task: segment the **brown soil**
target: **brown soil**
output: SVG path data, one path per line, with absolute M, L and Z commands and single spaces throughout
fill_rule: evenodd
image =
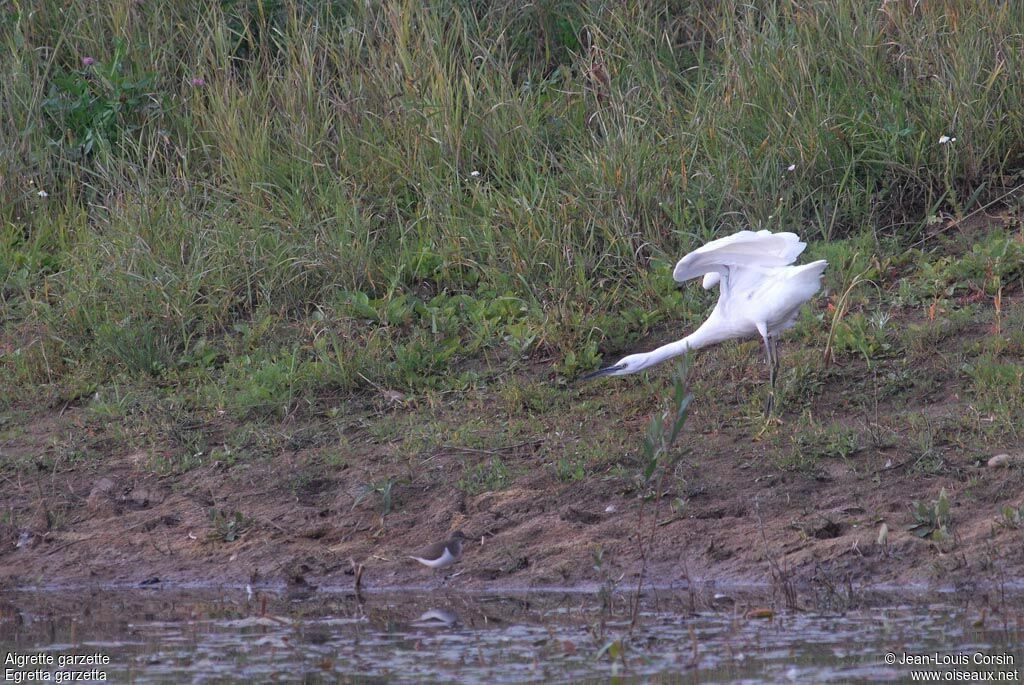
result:
M 808 582 L 837 593 L 850 585 L 998 585 L 1024 577 L 1024 530 L 1000 523 L 1003 506 L 1024 504 L 1024 468 L 991 468 L 972 450 L 951 442 L 935 447 L 944 464 L 937 474 L 926 473 L 897 447 L 862 447 L 844 458 L 817 459 L 812 469 L 779 468 L 778 455 L 799 415 L 788 415 L 760 441 L 748 424 L 728 431 L 715 416 L 717 399 L 707 399 L 685 428 L 688 450 L 660 504 L 644 503 L 635 485 L 636 457 L 625 474 L 599 473 L 566 483 L 549 466 L 575 437 L 610 419 L 605 413 L 574 427 L 541 417 L 550 432 L 520 444 L 486 447 L 412 446 L 400 437 L 383 438 L 366 428 L 414 416 L 444 416 L 453 426 L 473 415 L 490 416 L 486 398 L 473 395 L 442 408 L 407 407 L 391 396 L 348 399 L 342 430 L 321 414 L 268 427 L 290 437 L 272 444 L 266 456 L 237 462 L 207 461 L 172 476 L 155 473 L 154 458 L 178 448 L 166 443 L 135 449 L 121 422 L 100 423 L 81 407 L 35 411 L 18 407 L 22 429 L 4 433 L 0 455 L 23 466 L 1 472 L 4 516 L 0 528 L 0 577 L 8 583 L 285 582 L 301 590 L 305 582 L 351 588 L 355 566 L 363 565 L 363 587 L 433 585 L 440 576 L 406 558 L 407 553 L 460 527 L 472 538 L 453 584 L 471 590 L 634 582 L 642 564 L 637 531 L 654 538 L 647 559 L 647 582 L 663 586 L 691 579 L 786 586 Z M 921 539 L 908 529 L 915 523 L 911 501 L 934 501 L 945 487 L 953 504 L 951 536 L 943 542 Z M 760 382 L 756 345 L 699 358 L 716 378 L 736 377 L 748 391 Z M 468 468 L 497 456 L 517 469 L 504 489 L 472 495 L 456 486 Z M 942 384 L 917 400 L 936 419 L 970 410 L 955 388 Z M 611 421 L 629 445 L 637 445 L 658 398 Z M 217 415 L 198 426 L 213 444 L 239 426 Z M 821 399 L 842 422 L 866 424 L 853 409 L 844 415 L 841 394 L 826 390 Z M 576 390 L 574 401 L 606 396 L 623 387 L 608 381 Z M 382 492 L 366 492 L 365 483 L 384 483 L 393 475 L 388 512 Z M 731 369 L 722 358 L 747 359 L 747 367 Z M 888 540 L 878 542 L 882 523 L 888 527 Z M 677 513 L 669 503 L 678 498 L 686 503 Z M 87 446 L 78 454 L 66 445 Z

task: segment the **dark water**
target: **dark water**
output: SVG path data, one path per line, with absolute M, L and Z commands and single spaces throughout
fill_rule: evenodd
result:
M 620 682 L 742 682 L 747 683 L 910 682 L 918 670 L 935 673 L 942 683 L 991 675 L 999 682 L 1017 682 L 1024 667 L 1024 598 L 993 594 L 908 596 L 848 596 L 841 601 L 798 598 L 799 609 L 786 609 L 780 599 L 753 592 L 661 592 L 644 595 L 632 630 L 630 594 L 551 592 L 510 595 L 473 595 L 454 592 L 368 594 L 359 599 L 349 594 L 320 592 L 299 601 L 272 592 L 231 589 L 124 589 L 0 592 L 0 649 L 5 659 L 3 682 L 28 682 L 27 675 L 48 672 L 51 678 L 105 677 L 108 682 L 160 683 L 287 682 L 461 682 L 490 683 L 606 681 L 613 675 Z M 886 663 L 886 654 L 918 656 L 932 662 L 922 666 Z M 90 660 L 59 669 L 60 660 L 77 654 Z M 17 658 L 52 659 L 52 664 L 18 664 Z

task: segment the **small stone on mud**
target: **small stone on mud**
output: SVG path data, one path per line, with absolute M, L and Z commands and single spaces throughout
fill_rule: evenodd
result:
M 401 392 L 390 390 L 384 390 L 382 393 L 385 400 L 388 404 L 400 404 L 406 401 L 406 396 Z
M 1004 453 L 993 456 L 987 462 L 988 467 L 995 468 L 1006 467 L 1020 460 L 1019 457 L 1014 459 L 1011 455 Z
M 97 515 L 111 514 L 115 513 L 115 507 L 111 497 L 115 484 L 113 480 L 109 478 L 103 477 L 96 481 L 86 499 L 86 505 L 89 511 Z
M 91 498 L 100 495 L 109 495 L 116 484 L 109 478 L 103 477 L 96 481 L 91 490 L 89 497 Z
M 134 487 L 126 499 L 130 507 L 134 509 L 144 509 L 162 502 L 164 498 L 160 491 L 138 486 Z
M 134 466 L 138 466 L 149 461 L 150 457 L 150 453 L 146 450 L 140 450 L 129 455 L 125 458 Z
M 574 522 L 588 525 L 599 522 L 601 519 L 600 515 L 595 513 L 575 508 L 570 506 L 563 509 L 560 515 L 561 520 L 568 522 Z

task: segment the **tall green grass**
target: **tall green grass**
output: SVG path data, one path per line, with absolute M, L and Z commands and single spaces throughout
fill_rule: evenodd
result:
M 540 350 L 569 374 L 594 362 L 598 342 L 619 346 L 658 317 L 698 308 L 697 295 L 673 292 L 666 265 L 700 241 L 744 226 L 791 229 L 820 242 L 867 232 L 914 240 L 929 216 L 965 214 L 1020 182 L 1024 136 L 1022 117 L 1024 8 L 1019 3 L 796 1 L 670 3 L 473 2 L 234 0 L 155 3 L 45 1 L 8 5 L 0 19 L 0 194 L 0 315 L 5 321 L 1 363 L 10 386 L 60 383 L 77 376 L 98 384 L 118 373 L 219 387 L 222 401 L 238 377 L 272 377 L 286 408 L 302 388 L 377 383 L 413 388 L 446 382 L 453 364 L 469 356 L 505 361 Z

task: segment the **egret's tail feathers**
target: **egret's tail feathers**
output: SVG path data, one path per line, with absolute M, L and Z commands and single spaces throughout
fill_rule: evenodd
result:
M 820 289 L 820 281 L 827 264 L 827 260 L 819 260 L 807 264 L 789 267 L 786 270 L 786 280 L 795 283 L 800 291 L 807 289 L 806 299 L 808 299 Z
M 820 279 L 824 271 L 828 264 L 826 260 L 819 260 L 806 264 L 793 267 L 792 277 L 802 279 Z
M 795 299 L 805 302 L 811 299 L 821 288 L 821 279 L 823 272 L 827 266 L 827 260 L 820 260 L 807 264 L 787 268 L 787 279 L 791 284 L 790 291 L 794 293 Z
M 800 308 L 813 297 L 821 289 L 821 277 L 828 261 L 819 260 L 808 264 L 788 267 L 783 270 L 785 274 L 784 279 L 780 284 L 781 291 L 785 293 L 785 298 L 780 299 L 780 306 L 772 313 L 768 315 L 768 326 L 773 334 L 788 329 L 794 325 Z

